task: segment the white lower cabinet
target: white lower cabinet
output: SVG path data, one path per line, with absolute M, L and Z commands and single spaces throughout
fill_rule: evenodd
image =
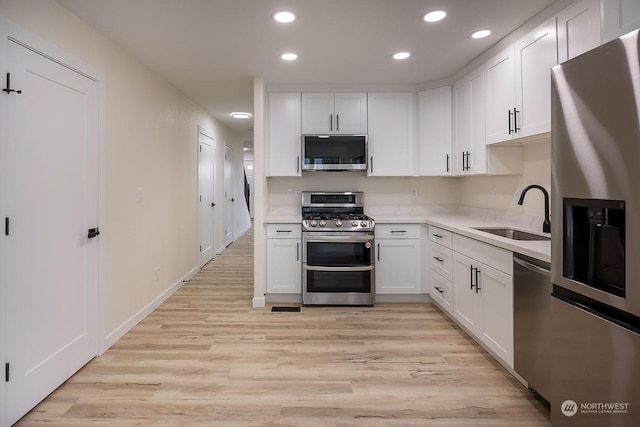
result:
M 422 294 L 421 275 L 421 240 L 419 224 L 376 224 L 376 239 L 376 294 Z
M 513 275 L 512 252 L 435 227 L 429 226 L 429 293 L 435 303 L 458 322 L 475 339 L 491 350 L 494 355 L 502 359 L 508 366 L 513 367 Z
M 267 294 L 301 294 L 302 288 L 301 284 L 302 280 L 301 263 L 301 228 L 300 224 L 267 224 L 266 229 L 266 290 Z
M 455 319 L 480 341 L 511 367 L 513 367 L 513 297 L 512 252 L 454 234 L 453 245 L 453 312 Z

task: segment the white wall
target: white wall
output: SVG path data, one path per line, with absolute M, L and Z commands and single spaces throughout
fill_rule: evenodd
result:
M 301 191 L 317 190 L 336 191 L 363 191 L 365 195 L 365 205 L 370 207 L 374 206 L 397 205 L 445 205 L 457 203 L 457 179 L 430 177 L 415 178 L 407 177 L 366 177 L 363 173 L 355 172 L 305 172 L 301 178 L 268 178 L 269 186 L 269 204 L 272 210 L 289 206 L 301 206 Z M 286 194 L 288 189 L 293 189 L 293 198 L 289 199 Z M 411 188 L 417 188 L 417 197 L 411 197 Z
M 106 240 L 105 261 L 106 271 L 103 284 L 102 344 L 109 344 L 123 334 L 170 289 L 180 285 L 184 277 L 192 273 L 198 262 L 197 197 L 197 148 L 198 126 L 202 126 L 215 138 L 217 150 L 217 194 L 223 194 L 223 144 L 234 147 L 237 187 L 242 188 L 242 143 L 239 138 L 185 97 L 177 90 L 104 37 L 52 0 L 0 0 L 0 15 L 101 71 L 106 75 L 106 93 L 103 129 L 105 148 L 106 204 L 105 217 L 100 219 L 101 239 Z M 241 204 L 236 204 L 236 233 L 247 227 L 248 214 L 242 216 Z M 223 219 L 221 215 L 216 220 L 216 247 L 223 245 Z M 136 200 L 136 188 L 143 188 L 143 202 Z M 160 267 L 160 280 L 154 281 L 154 269 Z
M 550 193 L 551 187 L 551 155 L 550 140 L 524 146 L 523 161 L 523 174 L 510 176 L 489 176 L 467 177 L 459 179 L 459 204 L 473 207 L 518 213 L 542 217 L 544 213 L 544 201 L 542 193 L 536 190 L 528 192 L 522 206 L 517 205 L 517 199 L 514 200 L 516 191 L 520 195 L 523 188 L 531 184 L 543 185 Z

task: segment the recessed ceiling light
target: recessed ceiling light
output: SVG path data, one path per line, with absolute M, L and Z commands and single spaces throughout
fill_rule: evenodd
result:
M 298 58 L 297 54 L 293 53 L 285 53 L 281 55 L 281 57 L 282 59 L 288 61 L 292 61 Z
M 490 35 L 492 31 L 488 30 L 480 30 L 475 32 L 470 35 L 471 38 L 476 39 L 484 38 Z
M 232 117 L 238 119 L 247 119 L 252 117 L 252 114 L 247 112 L 233 112 L 229 115 Z
M 430 23 L 439 21 L 445 18 L 446 16 L 446 12 L 442 11 L 433 11 L 428 13 L 423 16 L 423 20 L 426 22 L 430 22 Z
M 393 55 L 393 58 L 399 60 L 406 59 L 410 57 L 410 53 L 408 52 L 398 52 Z
M 289 23 L 295 20 L 296 16 L 292 13 L 287 11 L 282 11 L 275 13 L 273 17 L 277 22 L 284 23 Z

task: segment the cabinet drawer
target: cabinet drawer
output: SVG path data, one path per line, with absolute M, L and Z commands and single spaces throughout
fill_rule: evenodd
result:
M 453 237 L 453 250 L 510 275 L 513 275 L 513 253 L 509 251 L 477 240 L 454 234 Z
M 407 238 L 418 239 L 420 238 L 420 224 L 377 224 L 375 229 L 375 233 L 376 239 L 394 238 L 395 239 Z
M 453 281 L 452 270 L 452 249 L 448 248 L 436 243 L 432 242 L 430 244 L 429 262 L 432 271 L 435 271 L 441 275 L 449 281 Z
M 297 239 L 301 238 L 301 224 L 266 224 L 266 238 L 292 238 Z
M 452 283 L 436 273 L 435 274 L 432 269 L 430 276 L 430 294 L 432 298 L 441 308 L 450 313 L 452 313 L 453 296 L 452 293 Z
M 430 241 L 435 242 L 446 247 L 451 248 L 452 246 L 452 232 L 433 226 L 429 226 L 429 237 Z

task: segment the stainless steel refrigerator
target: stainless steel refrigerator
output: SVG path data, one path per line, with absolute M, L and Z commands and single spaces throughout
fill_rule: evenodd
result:
M 553 380 L 551 395 L 551 419 L 553 427 L 568 426 L 593 427 L 610 426 L 640 426 L 640 65 L 639 32 L 635 31 L 552 68 L 552 275 L 553 291 L 551 299 L 552 327 L 551 371 Z

